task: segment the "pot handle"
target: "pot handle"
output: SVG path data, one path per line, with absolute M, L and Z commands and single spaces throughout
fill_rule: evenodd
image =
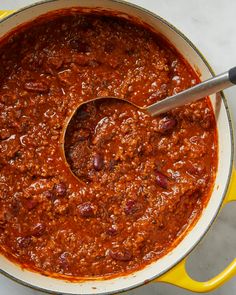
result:
M 180 263 L 166 273 L 155 280 L 155 282 L 163 282 L 171 284 L 191 291 L 200 293 L 207 292 L 211 291 L 219 287 L 234 276 L 236 275 L 236 258 L 219 274 L 208 281 L 201 282 L 195 280 L 191 278 L 187 272 L 186 268 L 186 264 L 187 258 L 184 258 Z M 223 207 L 228 203 L 232 201 L 236 201 L 236 194 L 235 190 L 236 186 L 236 171 L 234 167 L 233 170 L 231 180 L 228 191 L 222 206 Z
M 15 11 L 9 10 L 0 10 L 0 19 L 1 19 L 13 13 Z

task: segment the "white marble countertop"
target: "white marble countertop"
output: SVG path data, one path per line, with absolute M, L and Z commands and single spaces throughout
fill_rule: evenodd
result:
M 236 65 L 236 22 L 235 18 L 236 4 L 235 0 L 174 0 L 130 0 L 130 2 L 140 5 L 152 11 L 161 16 L 173 24 L 185 34 L 201 51 L 204 54 L 216 73 L 220 73 Z M 216 274 L 226 266 L 236 255 L 236 204 L 231 204 L 222 211 L 217 220 L 208 234 L 194 252 L 188 262 L 188 268 L 191 275 L 200 280 L 205 280 Z M 155 284 L 153 283 L 126 293 L 128 295 L 139 295 L 144 294 L 151 295 L 155 294 L 160 295 L 188 295 L 195 294 L 166 284 Z M 42 293 L 23 287 L 0 275 L 0 295 L 42 295 Z M 0 3 L 0 9 L 16 9 L 34 2 L 36 0 L 2 0 Z M 231 295 L 236 294 L 236 277 L 215 291 L 208 293 L 218 295 Z M 225 92 L 232 114 L 236 113 L 236 87 Z

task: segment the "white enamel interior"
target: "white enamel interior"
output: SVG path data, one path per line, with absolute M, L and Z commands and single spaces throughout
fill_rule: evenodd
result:
M 137 286 L 160 275 L 168 270 L 172 267 L 179 261 L 196 245 L 207 230 L 217 213 L 222 202 L 228 182 L 231 171 L 233 146 L 232 143 L 231 125 L 225 105 L 221 97 L 212 95 L 211 100 L 216 113 L 219 141 L 219 163 L 215 186 L 211 198 L 200 219 L 194 227 L 174 250 L 161 259 L 142 270 L 124 277 L 107 280 L 90 281 L 79 283 L 73 283 L 55 279 L 22 269 L 2 256 L 0 256 L 0 268 L 2 272 L 18 280 L 22 283 L 52 292 L 74 294 L 96 294 L 117 292 Z M 154 15 L 142 9 L 122 2 L 118 2 L 107 0 L 56 0 L 58 1 L 43 2 L 39 5 L 29 7 L 13 15 L 0 24 L 0 37 L 11 30 L 16 26 L 47 12 L 68 7 L 97 7 L 97 6 L 117 11 L 137 17 L 150 25 L 169 39 L 169 40 L 188 61 L 194 68 L 196 65 L 201 74 L 201 79 L 205 79 L 211 76 L 209 69 L 199 54 L 185 38 L 174 29 Z

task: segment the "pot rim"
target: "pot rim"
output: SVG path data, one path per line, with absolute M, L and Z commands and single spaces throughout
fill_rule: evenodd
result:
M 234 146 L 233 125 L 227 101 L 223 91 L 220 91 L 220 96 L 223 102 L 226 111 L 230 133 L 231 148 L 230 165 L 228 174 L 227 179 L 223 193 L 221 197 L 221 201 L 212 218 L 211 221 L 205 229 L 205 232 L 199 238 L 191 247 L 191 248 L 178 258 L 173 265 L 154 276 L 147 281 L 151 281 L 156 279 L 162 275 L 167 272 L 178 264 L 186 257 L 192 252 L 199 243 L 205 236 L 218 215 L 228 189 L 231 178 L 233 166 L 234 152 Z M 153 12 L 136 4 L 131 3 L 124 0 L 108 0 L 106 1 L 114 2 L 119 4 L 128 6 L 136 9 L 142 12 L 147 15 L 151 16 L 163 23 L 168 27 L 173 30 L 176 34 L 183 38 L 186 43 L 194 50 L 201 59 L 206 67 L 207 67 L 212 76 L 215 76 L 215 73 L 205 57 L 202 53 L 192 42 L 189 38 L 177 28 L 166 20 L 160 16 Z M 36 286 L 26 282 L 13 276 L 4 270 L 0 269 L 0 274 L 2 274 L 6 277 L 21 285 L 25 286 L 33 290 L 35 290 L 49 294 L 58 294 L 58 291 L 53 291 Z M 24 11 L 41 5 L 45 3 L 51 3 L 59 1 L 57 0 L 41 0 L 31 4 L 23 7 L 0 20 L 0 24 L 6 20 L 19 14 Z M 125 292 L 139 287 L 145 284 L 146 280 L 128 287 L 123 288 L 118 290 L 120 292 Z M 104 294 L 112 294 L 117 293 L 117 289 L 116 291 L 101 293 Z M 78 295 L 78 293 L 67 293 L 63 293 L 63 295 Z M 43 274 L 37 273 L 41 276 Z M 100 8 L 99 4 L 97 8 Z

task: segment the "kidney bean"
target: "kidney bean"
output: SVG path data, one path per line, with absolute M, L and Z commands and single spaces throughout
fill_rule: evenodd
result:
M 90 218 L 95 216 L 94 208 L 92 204 L 90 202 L 86 202 L 84 203 L 79 205 L 78 208 L 80 216 L 86 218 Z
M 140 206 L 137 202 L 138 201 L 134 200 L 131 199 L 127 201 L 125 206 L 124 211 L 126 215 L 131 215 L 137 212 L 138 210 L 139 212 Z
M 156 174 L 156 178 L 157 184 L 161 187 L 165 189 L 167 189 L 168 185 L 168 180 L 166 176 L 162 173 L 159 171 L 157 171 Z
M 37 207 L 38 203 L 36 200 L 32 199 L 27 199 L 24 204 L 28 210 L 31 210 Z
M 38 237 L 42 236 L 45 232 L 45 227 L 42 223 L 38 223 L 33 229 L 32 233 L 30 234 L 33 236 Z
M 30 82 L 25 82 L 24 86 L 25 90 L 31 91 L 34 92 L 38 92 L 45 93 L 49 91 L 49 87 L 45 82 L 39 81 L 28 81 Z
M 89 44 L 85 41 L 77 39 L 74 39 L 70 41 L 70 44 L 71 48 L 75 50 L 80 53 L 86 53 L 91 51 L 91 48 Z
M 167 133 L 173 130 L 177 124 L 177 120 L 175 118 L 169 117 L 165 116 L 167 117 L 164 117 L 164 118 L 160 120 L 159 125 L 159 131 L 162 133 Z
M 65 183 L 63 182 L 61 182 L 59 183 L 54 186 L 54 189 L 57 195 L 60 196 L 65 196 L 66 194 L 67 188 Z
M 104 164 L 104 159 L 102 155 L 101 154 L 97 154 L 94 156 L 93 165 L 95 170 L 98 171 L 99 171 L 103 168 Z
M 68 261 L 69 253 L 67 252 L 62 252 L 59 257 L 59 261 L 62 268 L 67 268 L 68 266 Z
M 27 248 L 30 244 L 32 240 L 31 241 L 31 237 L 27 236 L 25 237 L 18 237 L 17 240 L 18 246 L 21 248 Z
M 127 250 L 121 251 L 116 251 L 110 250 L 109 253 L 110 257 L 115 260 L 120 261 L 130 261 L 132 258 L 132 254 L 131 252 Z
M 111 227 L 107 229 L 107 234 L 111 236 L 114 236 L 118 234 L 118 232 L 116 228 L 112 227 Z

